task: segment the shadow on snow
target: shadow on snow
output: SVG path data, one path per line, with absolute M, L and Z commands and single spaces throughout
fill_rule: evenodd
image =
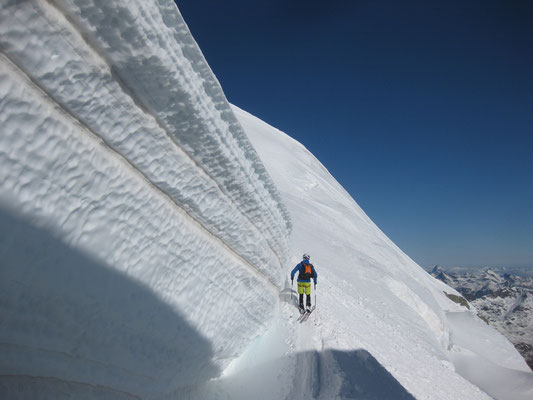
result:
M 51 232 L 0 209 L 0 398 L 46 398 L 70 398 L 68 392 L 75 392 L 78 398 L 131 398 L 129 392 L 149 396 L 167 393 L 177 388 L 205 381 L 221 373 L 212 363 L 213 351 L 209 343 L 174 309 L 162 301 L 147 287 L 55 238 Z
M 331 358 L 336 362 L 339 372 L 343 379 L 339 393 L 340 398 L 347 399 L 386 400 L 386 399 L 403 400 L 414 400 L 415 398 L 366 350 L 361 349 L 353 351 L 345 352 L 346 351 L 330 350 L 326 351 L 322 356 L 323 359 Z
M 289 354 L 284 358 L 258 364 L 252 367 L 248 366 L 240 371 L 180 393 L 179 398 L 192 400 L 199 399 L 211 400 L 220 399 L 247 400 L 252 398 L 256 400 L 300 399 L 304 400 L 315 399 L 328 400 L 332 399 L 355 400 L 416 400 L 368 351 L 361 349 L 350 351 L 331 350 L 313 351 Z

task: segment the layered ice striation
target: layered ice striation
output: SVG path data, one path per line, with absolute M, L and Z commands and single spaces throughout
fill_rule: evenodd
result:
M 114 394 L 152 396 L 214 377 L 262 330 L 272 314 L 287 258 L 290 219 L 274 185 L 234 115 L 220 87 L 172 1 L 50 1 L 7 1 L 0 10 L 0 183 L 1 251 L 0 308 L 0 375 L 5 376 L 4 387 L 18 388 L 21 379 L 48 379 L 84 392 L 89 384 Z

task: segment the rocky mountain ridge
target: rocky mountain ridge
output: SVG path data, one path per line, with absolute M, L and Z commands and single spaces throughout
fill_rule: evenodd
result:
M 431 275 L 452 287 L 462 294 L 477 311 L 479 316 L 510 340 L 525 359 L 529 366 L 533 369 L 533 277 L 525 275 L 520 276 L 490 268 L 476 269 L 465 269 L 436 266 L 430 271 Z

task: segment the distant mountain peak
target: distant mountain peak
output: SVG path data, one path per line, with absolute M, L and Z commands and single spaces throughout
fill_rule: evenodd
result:
M 513 275 L 507 271 L 499 273 L 492 268 L 487 268 L 480 270 L 470 270 L 464 269 L 458 272 L 455 268 L 453 273 L 449 273 L 443 268 L 435 266 L 430 274 L 458 291 L 476 308 L 480 317 L 499 331 L 511 341 L 522 355 L 530 367 L 533 368 L 533 338 L 531 334 L 533 330 L 533 278 Z

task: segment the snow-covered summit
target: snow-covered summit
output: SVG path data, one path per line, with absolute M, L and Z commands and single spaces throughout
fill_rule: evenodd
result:
M 6 1 L 0 11 L 0 258 L 0 398 L 244 398 L 488 399 L 524 399 L 532 397 L 533 375 L 508 341 L 442 292 L 458 293 L 427 274 L 385 236 L 317 159 L 301 144 L 244 111 L 230 106 L 173 1 L 38 0 Z M 319 275 L 315 311 L 305 324 L 298 324 L 288 274 L 304 252 L 309 252 Z

